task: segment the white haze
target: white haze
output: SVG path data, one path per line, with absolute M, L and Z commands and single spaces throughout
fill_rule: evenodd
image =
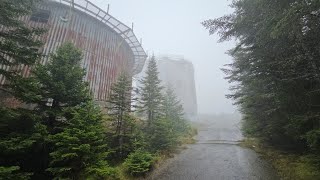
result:
M 204 114 L 209 114 L 232 113 L 236 111 L 236 107 L 232 106 L 231 100 L 225 98 L 225 95 L 229 93 L 227 81 L 223 79 L 225 75 L 220 71 L 224 64 L 230 63 L 231 59 L 225 52 L 234 46 L 232 42 L 221 43 L 217 43 L 218 35 L 209 36 L 207 30 L 199 23 L 207 19 L 219 17 L 232 12 L 232 10 L 228 5 L 232 1 L 222 0 L 128 0 L 90 0 L 95 4 L 107 11 L 107 5 L 110 4 L 110 14 L 129 26 L 134 22 L 134 32 L 139 39 L 142 38 L 144 49 L 150 54 L 154 53 L 155 55 L 166 54 L 181 55 L 194 63 L 198 106 L 199 113 Z

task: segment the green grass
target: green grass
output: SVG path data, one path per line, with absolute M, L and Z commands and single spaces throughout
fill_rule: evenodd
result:
M 291 153 L 286 152 L 278 150 L 270 146 L 265 145 L 258 140 L 252 138 L 248 138 L 239 145 L 250 148 L 254 150 L 258 153 L 262 155 L 262 157 L 271 162 L 273 166 L 277 171 L 279 176 L 282 180 L 320 180 L 320 170 L 319 165 L 316 164 L 316 159 L 320 159 L 320 157 L 313 155 L 302 155 Z

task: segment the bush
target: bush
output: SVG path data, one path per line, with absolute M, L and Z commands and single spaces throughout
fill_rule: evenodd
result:
M 151 125 L 150 130 L 147 135 L 148 139 L 149 147 L 150 152 L 155 152 L 153 153 L 159 152 L 165 150 L 170 150 L 177 146 L 177 141 L 178 137 L 177 132 L 173 130 L 173 126 L 171 122 L 169 120 L 165 118 L 160 118 L 162 119 L 158 119 Z
M 19 172 L 20 168 L 21 167 L 15 166 L 8 167 L 0 166 L 0 179 L 15 180 L 26 180 L 31 178 L 29 177 L 33 174 L 31 173 L 27 173 Z
M 147 152 L 140 150 L 137 151 L 132 153 L 131 153 L 125 161 L 124 164 L 125 167 L 127 172 L 131 175 L 134 176 L 138 176 L 145 175 L 152 167 L 154 160 L 154 159 L 153 155 Z
M 111 167 L 110 167 L 106 164 L 102 163 L 101 165 L 100 163 L 98 167 L 93 167 L 88 169 L 84 175 L 86 178 L 86 180 L 95 180 L 99 179 L 110 180 L 120 180 L 119 173 L 118 169 Z
M 308 132 L 305 136 L 306 139 L 308 144 L 309 145 L 311 149 L 315 150 L 319 149 L 320 151 L 320 127 L 319 129 L 311 131 Z

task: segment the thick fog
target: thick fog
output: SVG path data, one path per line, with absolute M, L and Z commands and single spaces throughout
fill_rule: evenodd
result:
M 166 54 L 181 55 L 194 64 L 198 106 L 199 113 L 206 114 L 232 113 L 236 111 L 230 100 L 224 97 L 228 92 L 228 85 L 227 81 L 223 79 L 224 75 L 220 69 L 225 64 L 229 63 L 232 59 L 224 53 L 233 46 L 233 42 L 225 43 L 217 43 L 218 35 L 209 36 L 208 31 L 199 23 L 206 19 L 219 17 L 232 11 L 228 5 L 231 1 L 223 0 L 204 0 L 200 1 L 192 0 L 134 0 L 92 0 L 93 3 L 106 10 L 109 3 L 110 9 L 109 13 L 129 26 L 134 22 L 134 31 L 138 38 L 142 38 L 142 44 L 145 50 L 150 54 L 161 55 Z

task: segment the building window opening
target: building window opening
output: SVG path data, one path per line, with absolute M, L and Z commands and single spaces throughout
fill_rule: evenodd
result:
M 51 12 L 49 10 L 45 10 L 39 9 L 37 10 L 31 15 L 30 20 L 31 21 L 42 23 L 47 23 L 49 19 L 50 15 Z

